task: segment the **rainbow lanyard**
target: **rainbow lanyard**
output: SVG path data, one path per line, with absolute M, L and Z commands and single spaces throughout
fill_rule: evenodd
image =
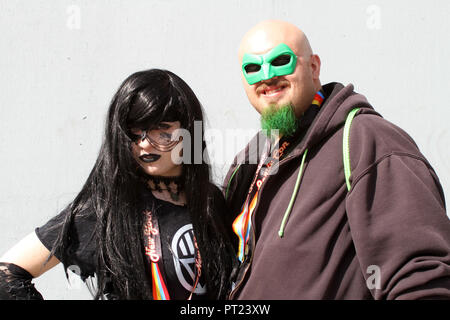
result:
M 153 217 L 151 211 L 145 211 L 146 221 L 144 225 L 145 253 L 151 265 L 152 285 L 153 300 L 170 300 L 170 296 L 163 275 L 162 254 L 160 242 L 159 231 L 157 219 Z M 187 300 L 191 300 L 193 294 L 198 284 L 201 273 L 201 260 L 196 240 L 194 235 L 195 257 L 196 279 L 191 292 Z
M 292 143 L 288 140 L 280 139 L 281 147 L 273 151 L 270 158 L 268 156 L 269 152 L 266 152 L 266 156 L 262 158 L 257 168 L 254 180 L 252 182 L 248 194 L 239 214 L 234 221 L 232 225 L 233 230 L 239 239 L 239 243 L 237 255 L 239 260 L 243 262 L 247 252 L 250 235 L 253 213 L 257 203 L 259 190 L 267 177 L 275 160 L 281 160 L 287 147 Z M 315 105 L 315 108 L 319 108 L 324 100 L 324 94 L 319 90 L 315 95 L 311 105 Z M 260 170 L 265 166 L 267 170 Z M 268 145 L 270 151 L 270 142 Z

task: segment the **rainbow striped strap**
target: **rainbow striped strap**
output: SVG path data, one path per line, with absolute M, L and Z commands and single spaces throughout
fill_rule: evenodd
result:
M 260 171 L 263 165 L 267 159 L 267 155 L 262 157 L 257 167 L 255 176 L 251 184 L 245 201 L 242 207 L 240 214 L 237 216 L 232 225 L 232 229 L 239 239 L 238 251 L 237 255 L 239 260 L 242 262 L 244 258 L 245 254 L 245 249 L 249 238 L 251 227 L 251 214 L 256 204 L 257 197 L 254 196 L 257 194 L 257 188 L 259 189 L 258 185 L 255 189 L 255 185 L 258 179 Z M 266 147 L 269 152 L 270 149 L 270 143 L 266 143 Z M 249 209 L 249 202 L 251 198 L 251 204 Z
M 155 219 L 150 211 L 145 211 L 146 220 L 144 226 L 145 254 L 151 265 L 152 291 L 154 301 L 155 300 L 170 300 L 170 297 L 163 274 L 163 267 L 161 246 L 160 241 L 158 224 L 157 219 Z
M 252 215 L 257 203 L 259 190 L 267 177 L 274 162 L 276 156 L 279 160 L 283 155 L 284 151 L 291 142 L 284 141 L 281 147 L 275 150 L 270 154 L 271 158 L 268 157 L 269 152 L 264 158 L 263 156 L 256 171 L 255 177 L 249 190 L 246 200 L 243 205 L 241 212 L 233 222 L 233 230 L 239 238 L 238 254 L 237 255 L 239 260 L 243 262 L 246 254 L 246 250 L 250 236 Z M 262 173 L 263 164 L 266 168 L 266 172 Z M 267 144 L 269 151 L 270 149 L 270 143 Z M 265 162 L 270 159 L 268 163 Z
M 248 207 L 247 200 L 242 209 L 242 211 L 234 221 L 232 226 L 234 231 L 237 235 L 239 237 L 238 258 L 242 263 L 245 255 L 245 249 L 247 245 L 249 239 L 251 227 L 251 217 L 257 201 L 258 196 L 258 192 L 256 192 L 249 206 Z
M 152 291 L 154 300 L 170 300 L 170 297 L 168 292 L 167 287 L 163 279 L 163 277 L 159 268 L 158 263 L 151 262 L 152 280 Z
M 324 95 L 320 89 L 315 95 L 313 100 L 311 104 L 314 105 L 318 106 L 320 107 L 323 102 L 325 98 Z

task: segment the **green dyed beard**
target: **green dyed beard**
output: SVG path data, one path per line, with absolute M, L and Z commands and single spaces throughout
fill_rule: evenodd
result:
M 298 120 L 295 115 L 292 105 L 287 105 L 277 108 L 276 105 L 271 105 L 264 109 L 261 114 L 261 127 L 266 135 L 270 136 L 273 129 L 278 130 L 280 136 L 292 136 L 297 129 L 298 125 Z

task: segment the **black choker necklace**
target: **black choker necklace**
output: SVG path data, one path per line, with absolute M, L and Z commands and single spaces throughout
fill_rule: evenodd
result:
M 184 185 L 183 184 L 183 180 L 181 176 L 172 177 L 156 176 L 149 176 L 148 178 L 147 185 L 150 190 L 160 192 L 167 190 L 169 193 L 172 200 L 177 201 L 179 200 L 180 193 L 183 189 Z

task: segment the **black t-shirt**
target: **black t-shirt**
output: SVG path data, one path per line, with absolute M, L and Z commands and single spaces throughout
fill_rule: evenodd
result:
M 158 221 L 165 279 L 170 298 L 177 300 L 187 299 L 191 293 L 195 279 L 195 255 L 193 231 L 189 213 L 186 207 L 177 205 L 157 199 L 152 196 L 146 196 L 147 201 L 152 201 L 155 215 Z M 71 243 L 69 247 L 68 258 L 65 262 L 69 270 L 80 273 L 80 277 L 85 280 L 89 277 L 93 277 L 96 269 L 96 254 L 97 248 L 94 234 L 96 219 L 95 214 L 87 212 L 75 217 L 73 227 L 71 231 Z M 51 251 L 62 226 L 62 222 L 68 213 L 67 209 L 62 212 L 34 231 L 45 247 Z M 206 298 L 206 285 L 202 274 L 191 299 L 199 299 Z M 61 260 L 60 254 L 55 253 L 56 257 Z
M 167 285 L 169 293 L 172 299 L 185 299 L 189 296 L 196 278 L 195 261 L 195 249 L 193 229 L 187 208 L 175 205 L 166 201 L 157 200 L 156 216 L 158 221 L 161 238 L 161 242 L 164 270 L 167 281 Z M 194 292 L 193 299 L 197 296 L 206 295 L 206 284 L 201 276 Z

